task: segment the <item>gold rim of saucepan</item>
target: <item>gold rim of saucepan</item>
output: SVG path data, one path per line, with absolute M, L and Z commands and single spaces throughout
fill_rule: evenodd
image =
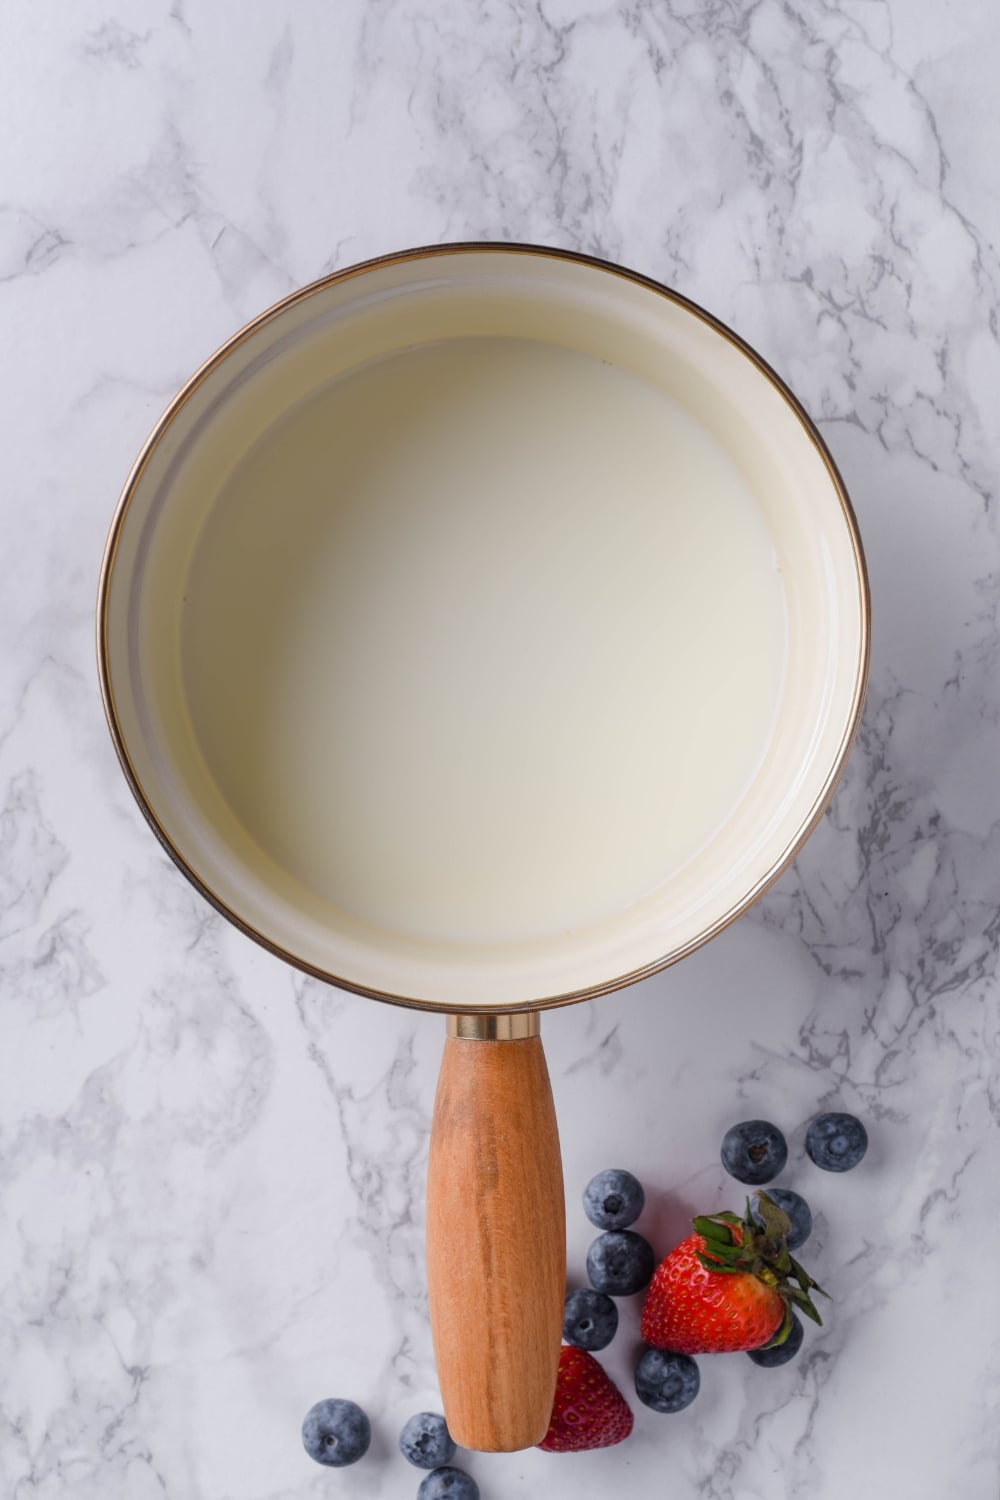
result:
M 557 248 L 521 243 L 482 241 L 420 247 L 367 260 L 326 276 L 289 295 L 244 325 L 196 371 L 167 407 L 151 433 L 127 478 L 114 516 L 103 559 L 98 590 L 97 643 L 100 685 L 105 712 L 120 765 L 142 812 L 165 851 L 206 900 L 243 933 L 286 962 L 316 978 L 365 997 L 425 1010 L 455 1014 L 482 1015 L 485 1011 L 511 1013 L 554 1008 L 615 991 L 666 968 L 702 946 L 746 911 L 775 881 L 800 850 L 828 806 L 858 730 L 868 677 L 870 654 L 870 599 L 867 570 L 856 518 L 842 478 L 815 424 L 786 384 L 752 347 L 714 316 L 688 298 L 643 275 L 597 257 Z M 110 582 L 122 527 L 133 496 L 151 456 L 170 423 L 210 373 L 238 346 L 285 310 L 328 287 L 380 267 L 421 259 L 473 253 L 502 253 L 539 256 L 582 264 L 635 283 L 684 308 L 716 331 L 743 354 L 775 388 L 795 414 L 822 459 L 838 497 L 853 548 L 861 606 L 860 648 L 850 715 L 834 763 L 802 827 L 777 860 L 740 901 L 690 941 L 661 958 L 625 974 L 574 991 L 525 1002 L 487 1006 L 417 999 L 376 990 L 334 974 L 296 956 L 249 925 L 204 882 L 171 840 L 152 809 L 130 759 L 117 714 L 108 660 L 108 606 Z

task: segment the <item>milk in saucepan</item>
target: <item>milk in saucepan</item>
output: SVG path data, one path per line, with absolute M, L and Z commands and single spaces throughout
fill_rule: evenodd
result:
M 529 340 L 468 338 L 418 347 L 367 366 L 328 386 L 265 432 L 230 475 L 199 539 L 187 581 L 181 652 L 185 691 L 197 742 L 221 790 L 257 843 L 307 886 L 377 927 L 460 943 L 519 941 L 587 926 L 649 894 L 712 836 L 747 789 L 767 746 L 780 694 L 787 632 L 774 548 L 761 512 L 729 457 L 678 405 L 636 377 L 583 353 Z

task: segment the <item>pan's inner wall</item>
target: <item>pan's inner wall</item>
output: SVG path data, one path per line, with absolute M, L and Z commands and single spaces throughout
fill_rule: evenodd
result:
M 747 483 L 725 451 L 675 402 L 649 383 L 591 355 L 539 340 L 458 336 L 383 356 L 330 382 L 260 434 L 220 487 L 201 529 L 184 585 L 180 632 L 184 692 L 196 742 L 223 797 L 259 849 L 332 910 L 431 944 L 505 944 L 550 938 L 614 918 L 671 880 L 720 832 L 751 787 L 773 735 L 786 661 L 786 607 L 775 545 Z
M 596 266 L 534 254 L 480 250 L 402 259 L 311 290 L 244 335 L 187 393 L 143 459 L 116 532 L 107 584 L 106 677 L 118 734 L 144 802 L 186 869 L 239 922 L 293 959 L 360 988 L 446 1007 L 522 1005 L 604 987 L 686 951 L 735 914 L 774 872 L 821 806 L 854 719 L 863 679 L 865 594 L 855 538 L 826 462 L 792 406 L 738 346 L 683 305 Z

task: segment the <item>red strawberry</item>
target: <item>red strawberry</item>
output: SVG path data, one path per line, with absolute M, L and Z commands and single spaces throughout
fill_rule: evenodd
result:
M 591 1354 L 577 1347 L 563 1346 L 561 1350 L 553 1411 L 548 1431 L 537 1447 L 550 1452 L 569 1452 L 614 1445 L 626 1439 L 633 1430 L 633 1415 L 624 1398 L 601 1366 Z
M 744 1221 L 730 1213 L 694 1218 L 694 1232 L 672 1250 L 655 1271 L 643 1308 L 641 1331 L 644 1341 L 657 1348 L 685 1354 L 742 1351 L 782 1342 L 792 1327 L 791 1308 L 798 1308 L 819 1323 L 821 1319 L 810 1298 L 810 1288 L 827 1295 L 788 1253 L 786 1241 L 790 1220 L 764 1192 L 759 1194 L 755 1218 L 748 1207 Z

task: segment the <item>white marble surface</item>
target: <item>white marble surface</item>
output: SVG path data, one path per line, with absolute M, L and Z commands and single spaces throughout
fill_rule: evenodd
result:
M 0 309 L 3 538 L 0 706 L 0 1493 L 21 1500 L 285 1500 L 304 1495 L 412 1496 L 419 1478 L 393 1451 L 405 1415 L 437 1400 L 422 1285 L 422 1186 L 440 1023 L 306 983 L 224 926 L 167 863 L 142 822 L 115 764 L 95 687 L 93 611 L 98 560 L 118 488 L 152 420 L 189 371 L 246 317 L 327 269 L 411 243 L 506 236 L 597 251 L 665 280 L 713 308 L 770 357 L 819 419 L 857 501 L 876 601 L 873 676 L 862 738 L 831 813 L 767 901 L 696 957 L 632 991 L 550 1017 L 545 1027 L 564 1139 L 572 1268 L 579 1275 L 589 1234 L 574 1197 L 593 1169 L 620 1162 L 644 1176 L 654 1203 L 642 1225 L 663 1250 L 692 1209 L 722 1202 L 716 1143 L 731 1120 L 762 1112 L 790 1130 L 795 1184 L 819 1211 L 811 1261 L 835 1297 L 826 1326 L 785 1370 L 755 1372 L 742 1355 L 703 1361 L 703 1395 L 683 1417 L 640 1415 L 628 1446 L 585 1456 L 472 1457 L 485 1500 L 524 1495 L 734 1500 L 895 1496 L 996 1500 L 999 1312 L 993 1243 L 1000 1221 L 997 965 L 1000 882 L 1000 708 L 996 506 L 1000 193 L 995 106 L 1000 47 L 994 0 L 679 0 L 621 5 L 509 0 L 212 0 L 6 0 L 0 20 Z M 373 1414 L 372 1456 L 339 1476 L 311 1466 L 298 1445 L 300 1416 L 324 1394 L 354 1395 Z M 874 1142 L 855 1175 L 825 1178 L 801 1160 L 803 1122 L 832 1103 L 863 1114 Z M 637 1311 L 606 1361 L 626 1383 Z

